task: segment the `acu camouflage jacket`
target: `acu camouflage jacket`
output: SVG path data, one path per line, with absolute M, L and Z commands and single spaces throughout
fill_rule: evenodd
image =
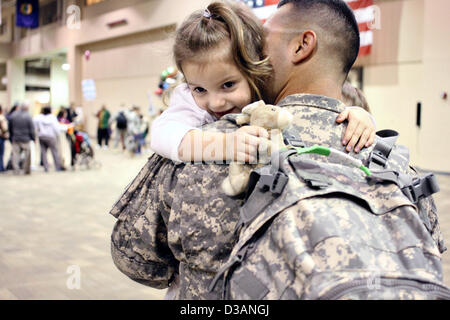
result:
M 238 239 L 234 231 L 239 218 L 239 211 L 244 199 L 227 197 L 221 190 L 220 185 L 228 173 L 228 166 L 221 164 L 178 164 L 154 154 L 118 200 L 110 212 L 117 220 L 111 238 L 111 251 L 113 260 L 119 270 L 135 281 L 156 288 L 167 288 L 177 272 L 180 278 L 180 288 L 177 299 L 220 299 L 222 286 L 220 282 L 215 286 L 215 291 L 208 292 L 208 287 L 223 263 L 225 263 Z M 345 107 L 340 101 L 322 96 L 297 94 L 287 97 L 279 105 L 288 109 L 295 116 L 289 132 L 308 146 L 318 144 L 344 151 L 341 141 L 347 124 L 336 124 L 336 117 Z M 219 131 L 234 130 L 238 127 L 232 121 L 233 116 L 229 115 L 216 122 L 208 125 L 204 129 Z M 362 160 L 368 159 L 372 146 L 353 156 Z M 436 239 L 441 240 L 439 226 L 436 219 L 433 225 L 433 233 Z M 435 209 L 431 199 L 427 205 L 432 215 Z

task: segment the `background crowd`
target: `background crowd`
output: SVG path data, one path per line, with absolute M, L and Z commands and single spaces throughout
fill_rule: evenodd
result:
M 74 170 L 77 164 L 89 163 L 94 157 L 94 150 L 98 148 L 108 149 L 112 140 L 112 148 L 123 151 L 132 156 L 151 152 L 148 139 L 151 127 L 152 118 L 143 114 L 141 107 L 134 105 L 127 107 L 123 103 L 116 113 L 111 113 L 105 105 L 101 106 L 97 113 L 92 115 L 97 118 L 97 145 L 92 145 L 89 135 L 84 131 L 85 118 L 82 107 L 76 107 L 73 103 L 67 107 L 61 106 L 55 113 L 50 106 L 43 106 L 40 113 L 32 118 L 28 103 L 17 103 L 8 112 L 0 106 L 0 174 L 10 170 L 16 175 L 22 171 L 26 174 L 31 174 L 33 166 L 33 155 L 35 143 L 39 146 L 40 159 L 39 163 L 47 173 L 49 169 L 49 164 L 47 158 L 47 150 L 51 151 L 55 171 L 66 171 L 69 160 L 71 169 Z M 343 97 L 345 105 L 354 106 L 360 106 L 370 113 L 370 109 L 363 92 L 346 82 L 343 87 Z M 5 154 L 5 146 L 8 141 L 11 145 L 11 151 L 9 155 Z M 70 150 L 70 159 L 65 160 L 64 149 Z
M 129 107 L 122 105 L 117 113 L 112 114 L 105 105 L 94 115 L 97 119 L 97 145 L 92 144 L 88 134 L 84 130 L 85 116 L 81 107 L 75 107 L 73 103 L 67 107 L 61 106 L 58 110 L 54 110 L 49 106 L 42 106 L 39 114 L 32 116 L 29 104 L 25 102 L 16 104 L 7 111 L 0 105 L 0 174 L 10 171 L 14 174 L 30 174 L 35 167 L 33 159 L 36 149 L 39 154 L 39 164 L 45 172 L 49 172 L 49 162 L 47 158 L 47 151 L 50 150 L 55 171 L 66 171 L 69 166 L 73 170 L 84 161 L 88 164 L 94 157 L 94 150 L 100 148 L 108 149 L 111 138 L 113 139 L 113 148 L 118 150 L 120 142 L 120 150 L 134 156 L 149 151 L 146 139 L 150 130 L 150 120 L 144 116 L 139 107 L 134 105 Z M 65 150 L 70 150 L 70 156 L 65 157 Z M 9 142 L 10 148 L 6 148 Z

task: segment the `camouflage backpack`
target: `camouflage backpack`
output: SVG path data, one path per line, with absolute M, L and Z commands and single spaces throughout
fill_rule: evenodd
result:
M 440 235 L 435 207 L 430 195 L 440 190 L 433 173 L 421 178 L 409 167 L 409 155 L 406 147 L 395 144 L 397 132 L 386 130 L 378 133 L 377 143 L 366 164 L 340 151 L 318 146 L 304 147 L 297 141 L 290 140 L 288 148 L 272 156 L 272 164 L 253 171 L 246 201 L 242 208 L 238 225 L 240 236 L 228 261 L 222 268 L 211 285 L 211 290 L 223 276 L 224 299 L 446 299 L 450 299 L 450 291 L 443 283 L 442 277 L 441 254 L 445 249 Z

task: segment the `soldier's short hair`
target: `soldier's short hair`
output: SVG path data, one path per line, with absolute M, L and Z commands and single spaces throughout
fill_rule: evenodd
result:
M 346 75 L 353 65 L 359 53 L 360 39 L 358 24 L 353 12 L 345 2 L 341 0 L 281 0 L 278 4 L 278 8 L 289 3 L 293 4 L 296 12 L 293 12 L 294 15 L 301 15 L 302 20 L 314 21 L 318 25 L 327 33 L 329 41 L 333 42 L 331 46 L 342 62 L 343 71 Z

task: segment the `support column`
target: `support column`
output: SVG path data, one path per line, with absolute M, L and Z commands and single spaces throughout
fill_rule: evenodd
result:
M 68 71 L 62 69 L 62 65 L 67 62 L 61 59 L 52 58 L 50 69 L 50 85 L 51 105 L 54 110 L 58 110 L 62 106 L 68 107 L 69 103 L 69 90 L 68 75 Z
M 72 104 L 72 101 L 76 106 L 81 106 L 83 101 L 82 102 L 81 75 L 81 62 L 82 57 L 81 53 L 78 47 L 74 46 L 69 46 L 67 54 L 67 62 L 70 66 L 68 73 L 69 100 Z
M 25 101 L 25 61 L 20 59 L 8 59 L 7 62 L 7 77 L 8 81 L 7 90 L 7 99 L 10 107 L 16 103 Z

